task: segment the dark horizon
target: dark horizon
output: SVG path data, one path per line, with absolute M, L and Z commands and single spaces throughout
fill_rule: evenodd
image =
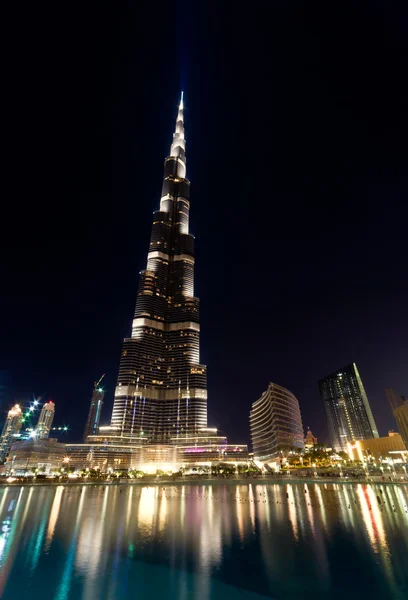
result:
M 273 20 L 262 9 L 244 14 L 212 2 L 193 5 L 180 1 L 157 16 L 150 5 L 83 7 L 80 16 L 61 13 L 50 30 L 39 12 L 34 13 L 35 37 L 29 17 L 19 28 L 19 46 L 10 60 L 8 146 L 10 170 L 2 239 L 2 289 L 0 311 L 0 384 L 8 387 L 13 399 L 44 394 L 56 403 L 55 425 L 70 424 L 69 440 L 82 438 L 94 382 L 106 372 L 102 423 L 109 423 L 123 337 L 129 336 L 140 270 L 145 267 L 152 212 L 159 202 L 163 165 L 171 140 L 181 88 L 184 92 L 186 132 L 187 177 L 191 182 L 191 231 L 196 237 L 195 292 L 201 302 L 201 363 L 208 365 L 208 422 L 226 433 L 230 442 L 249 443 L 249 410 L 271 381 L 289 389 L 299 399 L 305 431 L 309 425 L 320 441 L 329 442 L 317 380 L 354 361 L 357 365 L 381 436 L 397 428 L 383 390 L 389 386 L 408 396 L 408 277 L 407 210 L 408 54 L 406 31 L 408 8 L 374 5 L 369 7 L 313 5 L 273 6 Z M 10 408 L 3 399 L 1 413 Z

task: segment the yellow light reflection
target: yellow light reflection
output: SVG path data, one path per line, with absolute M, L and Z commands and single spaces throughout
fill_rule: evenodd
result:
M 167 519 L 167 500 L 166 496 L 164 492 L 162 492 L 160 499 L 159 515 L 158 520 L 158 525 L 159 531 L 163 531 L 166 525 Z
M 240 541 L 243 542 L 244 538 L 244 530 L 243 513 L 243 509 L 240 496 L 240 487 L 242 486 L 236 486 L 235 493 L 235 502 L 237 519 Z
M 288 500 L 287 501 L 289 513 L 289 520 L 290 520 L 293 532 L 293 535 L 296 541 L 298 541 L 299 537 L 297 521 L 297 513 L 295 505 L 295 498 L 293 493 L 293 489 L 291 485 L 287 483 L 286 487 L 286 491 Z
M 139 504 L 138 517 L 138 521 L 139 525 L 143 525 L 149 528 L 151 528 L 153 521 L 155 510 L 155 494 L 156 488 L 152 487 L 143 487 L 141 491 L 141 495 Z
M 320 508 L 321 517 L 323 526 L 325 531 L 327 532 L 327 518 L 326 509 L 323 498 L 321 488 L 321 484 L 315 484 L 315 488 Z
M 314 518 L 313 508 L 311 504 L 312 502 L 312 498 L 311 498 L 309 486 L 304 487 L 308 491 L 305 495 L 305 501 L 307 509 L 308 518 L 313 536 L 314 537 L 316 537 L 316 533 L 315 529 Z
M 62 498 L 63 490 L 64 490 L 63 486 L 58 486 L 56 490 L 49 519 L 46 537 L 45 547 L 45 551 L 48 552 L 54 535 L 55 528 L 59 513 Z
M 252 484 L 249 484 L 249 493 L 248 491 L 249 499 L 249 510 L 250 518 L 252 529 L 252 531 L 255 531 L 255 514 L 254 497 L 253 488 Z

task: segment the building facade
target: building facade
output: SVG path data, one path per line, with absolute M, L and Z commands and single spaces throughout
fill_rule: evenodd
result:
M 4 425 L 0 439 L 0 464 L 4 463 L 12 445 L 19 433 L 22 426 L 22 411 L 19 405 L 15 404 L 13 408 L 9 410 L 6 421 Z
M 49 435 L 51 429 L 55 414 L 55 406 L 54 402 L 50 400 L 50 401 L 44 404 L 41 411 L 35 431 L 35 436 L 39 439 L 48 439 Z
M 394 434 L 393 435 L 356 441 L 354 444 L 348 444 L 348 453 L 352 460 L 370 461 L 372 459 L 379 461 L 385 461 L 391 459 L 401 459 L 401 456 L 407 453 L 407 450 L 400 434 Z
M 375 422 L 364 387 L 355 363 L 352 363 L 327 376 L 319 381 L 319 389 L 324 408 L 332 446 L 337 451 L 347 451 L 348 443 L 353 443 L 357 441 L 379 437 Z
M 68 466 L 69 462 L 66 456 L 66 445 L 58 442 L 56 438 L 33 438 L 28 440 L 14 443 L 11 448 L 5 465 L 10 472 L 12 469 L 14 474 L 24 474 L 28 472 L 32 472 L 37 469 L 41 472 L 47 473 Z
M 408 448 L 408 399 L 405 397 L 398 394 L 395 390 L 391 388 L 387 388 L 385 391 L 395 419 L 397 423 L 397 426 L 407 450 Z
M 291 451 L 304 450 L 304 435 L 299 403 L 295 396 L 285 388 L 271 382 L 267 389 L 257 401 L 253 403 L 250 413 L 250 427 L 254 456 L 256 460 L 267 463 L 275 461 L 285 456 Z
M 179 107 L 170 153 L 164 164 L 164 175 L 159 209 L 154 212 L 152 228 L 146 268 L 141 272 L 131 336 L 124 340 L 111 420 L 112 427 L 122 437 L 131 441 L 142 437 L 153 443 L 168 443 L 171 438 L 187 437 L 207 425 L 207 394 L 206 367 L 200 364 L 200 349 L 199 300 L 194 295 L 194 237 L 189 233 L 190 183 L 186 178 L 186 169 L 183 102 L 182 98 Z
M 106 436 L 102 433 L 88 438 L 88 444 L 67 444 L 67 454 L 70 466 L 75 469 L 97 468 L 102 472 L 119 469 L 123 470 L 136 469 L 149 473 L 155 473 L 158 469 L 174 472 L 192 467 L 207 467 L 214 463 L 248 464 L 248 449 L 246 445 L 235 445 L 228 444 L 226 437 L 219 435 L 216 429 L 206 428 L 187 438 L 171 438 L 168 444 L 153 444 L 143 439 L 135 440 L 125 444 L 118 438 L 113 442 L 114 436 Z
M 105 392 L 101 387 L 94 387 L 89 410 L 87 421 L 84 432 L 83 437 L 84 441 L 86 441 L 89 435 L 94 435 L 98 433 L 100 420 L 102 409 L 104 396 Z
M 310 449 L 314 447 L 317 443 L 318 441 L 317 439 L 313 434 L 309 427 L 308 429 L 305 438 L 304 442 L 305 448 Z

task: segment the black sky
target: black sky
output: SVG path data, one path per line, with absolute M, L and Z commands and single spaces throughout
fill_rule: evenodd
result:
M 0 321 L 0 381 L 16 400 L 43 393 L 56 402 L 57 424 L 71 424 L 70 439 L 81 437 L 94 379 L 107 372 L 104 421 L 109 422 L 122 340 L 130 331 L 140 270 L 145 266 L 152 212 L 159 206 L 163 161 L 168 152 L 181 88 L 185 90 L 188 176 L 191 181 L 191 231 L 196 237 L 196 294 L 201 298 L 202 362 L 208 365 L 209 420 L 236 442 L 249 442 L 248 417 L 250 406 L 271 380 L 287 387 L 299 398 L 304 422 L 323 441 L 328 440 L 316 380 L 351 361 L 357 362 L 381 435 L 395 425 L 383 391 L 389 385 L 408 395 L 407 139 L 408 135 L 408 8 L 392 3 L 253 3 L 242 11 L 239 3 L 198 1 L 157 4 L 149 2 L 83 3 L 78 11 L 71 5 L 27 6 L 6 19 L 8 48 L 3 75 L 5 174 L 3 185 Z M 2 413 L 9 407 L 3 394 Z

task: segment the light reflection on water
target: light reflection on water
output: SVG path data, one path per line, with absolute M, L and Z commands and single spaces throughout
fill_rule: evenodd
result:
M 143 598 L 217 599 L 256 598 L 299 599 L 312 595 L 316 598 L 361 598 L 408 599 L 408 487 L 395 485 L 287 484 L 256 484 L 240 485 L 219 483 L 214 485 L 111 486 L 7 487 L 0 488 L 0 598 L 12 600 L 25 597 L 44 600 L 96 599 Z

